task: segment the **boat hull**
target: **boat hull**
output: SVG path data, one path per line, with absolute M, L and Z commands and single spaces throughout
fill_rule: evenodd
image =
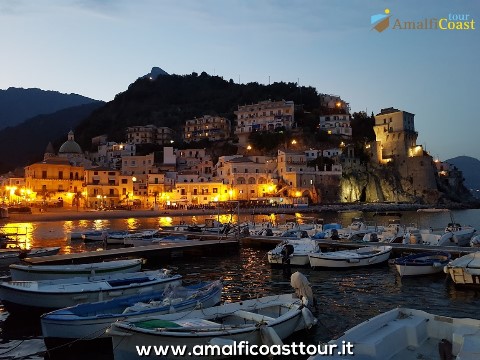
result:
M 38 291 L 35 287 L 36 282 L 12 282 L 0 284 L 0 297 L 5 308 L 11 313 L 25 313 L 25 310 L 31 310 L 37 312 L 44 312 L 76 305 L 82 303 L 102 301 L 155 291 L 161 291 L 168 285 L 172 285 L 177 286 L 181 284 L 181 276 L 178 275 L 159 280 L 154 280 L 141 283 L 131 283 L 125 286 L 101 290 L 92 288 L 86 290 L 64 291 L 60 290 L 54 291 Z
M 105 332 L 111 324 L 118 320 L 127 320 L 135 317 L 144 316 L 153 316 L 165 314 L 171 312 L 181 312 L 197 308 L 208 308 L 216 305 L 221 301 L 222 285 L 213 288 L 203 296 L 196 298 L 189 299 L 170 306 L 163 305 L 156 308 L 149 308 L 143 311 L 113 314 L 109 314 L 104 311 L 99 317 L 89 316 L 77 316 L 68 314 L 67 309 L 61 309 L 58 315 L 54 312 L 41 316 L 41 322 L 42 332 L 45 342 L 58 343 L 62 337 L 70 342 L 77 339 L 88 340 L 109 337 Z M 136 302 L 148 301 L 153 298 L 158 298 L 159 291 L 150 295 L 146 294 L 131 300 L 126 298 L 123 300 L 133 306 Z M 90 306 L 92 313 L 97 308 L 108 306 L 108 303 L 97 303 Z M 119 305 L 111 304 L 115 307 Z
M 234 341 L 238 343 L 242 341 L 247 341 L 249 345 L 263 345 L 260 327 L 255 325 L 243 327 L 224 329 L 220 327 L 216 330 L 183 332 L 169 331 L 160 331 L 153 333 L 139 332 L 132 328 L 115 323 L 108 331 L 112 336 L 115 360 L 129 360 L 138 359 L 137 346 L 152 347 L 179 345 L 184 346 L 185 354 L 193 354 L 187 358 L 198 359 L 206 358 L 198 353 L 198 347 L 215 342 L 216 339 L 230 343 Z M 233 303 L 204 310 L 200 312 L 196 311 L 190 313 L 189 318 L 194 319 L 198 318 L 202 319 L 211 317 L 215 315 L 228 315 L 243 309 L 266 307 L 267 303 L 271 306 L 281 305 L 284 301 L 286 295 L 279 295 L 253 300 L 247 300 L 240 303 Z M 282 340 L 294 332 L 305 328 L 305 323 L 302 316 L 302 308 L 296 308 L 270 322 L 267 321 L 267 326 L 273 329 Z M 161 316 L 162 320 L 170 320 L 179 319 L 187 314 L 178 313 Z M 179 359 L 178 355 L 174 355 L 170 352 L 164 359 Z M 216 356 L 209 356 L 210 359 L 218 359 L 228 357 L 220 354 Z M 149 356 L 142 356 L 146 358 L 158 358 L 152 350 Z
M 386 246 L 378 248 L 382 249 L 373 254 L 367 255 L 367 254 L 356 257 L 351 257 L 349 256 L 352 251 L 340 251 L 329 253 L 313 253 L 309 254 L 310 264 L 312 268 L 344 268 L 342 269 L 350 268 L 367 267 L 381 264 L 385 262 L 389 259 L 392 247 Z
M 41 265 L 37 266 L 31 265 L 14 265 L 10 266 L 11 277 L 13 281 L 28 281 L 51 280 L 74 277 L 82 277 L 87 278 L 93 275 L 104 275 L 120 273 L 136 272 L 140 271 L 142 264 L 142 259 L 133 259 L 131 260 L 125 260 L 108 262 L 87 264 L 68 266 L 69 265 L 61 266 L 55 266 Z

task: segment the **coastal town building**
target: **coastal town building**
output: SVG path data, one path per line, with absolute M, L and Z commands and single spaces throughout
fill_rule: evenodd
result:
M 204 115 L 203 117 L 191 119 L 186 121 L 183 127 L 183 139 L 185 142 L 198 141 L 204 139 L 208 139 L 212 141 L 223 140 L 229 138 L 231 129 L 229 120 L 223 117 L 216 116 Z
M 91 160 L 87 159 L 79 144 L 74 140 L 74 132 L 70 131 L 67 136 L 67 140 L 61 145 L 58 151 L 58 157 L 62 158 L 67 159 L 70 164 L 77 166 L 83 166 L 84 168 L 88 168 L 92 166 Z M 49 152 L 46 156 L 54 157 L 53 147 L 50 147 Z
M 168 145 L 173 142 L 174 132 L 171 128 L 165 127 L 159 127 L 149 124 L 151 125 L 147 125 L 128 127 L 126 130 L 127 143 L 132 144 L 149 144 Z
M 186 149 L 182 150 L 176 150 L 176 160 L 177 170 L 181 171 L 182 170 L 186 170 L 196 166 L 201 163 L 205 160 L 210 160 L 210 156 L 207 153 L 206 149 Z
M 324 115 L 320 116 L 319 129 L 326 132 L 330 135 L 337 135 L 343 138 L 347 138 L 348 139 L 352 137 L 351 118 L 350 114 L 333 114 L 331 115 Z
M 120 170 L 122 166 L 122 158 L 125 156 L 134 156 L 136 153 L 136 144 L 121 143 L 111 142 L 107 142 L 102 144 L 98 145 L 98 150 L 95 152 L 89 154 L 89 159 L 97 166 L 107 167 L 113 169 Z
M 234 133 L 238 138 L 240 144 L 247 144 L 250 133 L 257 131 L 273 131 L 280 128 L 290 129 L 295 126 L 294 111 L 294 102 L 282 100 L 280 101 L 275 101 L 267 100 L 255 104 L 238 106 L 238 109 L 234 112 L 237 118 L 237 122 Z
M 114 170 L 107 167 L 97 167 L 95 168 L 85 170 L 85 196 L 88 209 L 89 208 L 112 208 L 121 205 L 129 206 L 133 204 L 134 200 L 133 185 L 133 177 L 129 176 L 121 175 L 119 170 Z
M 276 167 L 276 159 L 271 157 L 263 156 L 249 156 L 249 157 L 238 155 L 240 156 L 226 156 L 220 157 L 214 171 L 216 179 L 228 186 L 229 200 L 257 200 L 273 194 L 276 188 L 276 181 L 274 181 L 274 174 Z
M 341 99 L 341 97 L 337 95 L 327 94 L 320 94 L 320 110 L 322 115 L 333 114 L 350 114 L 350 107 L 348 103 Z

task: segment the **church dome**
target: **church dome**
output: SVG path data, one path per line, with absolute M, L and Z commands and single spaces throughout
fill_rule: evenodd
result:
M 78 143 L 74 141 L 74 135 L 73 131 L 70 131 L 68 135 L 68 140 L 62 144 L 59 150 L 59 154 L 81 154 L 83 153 L 81 148 L 79 144 Z

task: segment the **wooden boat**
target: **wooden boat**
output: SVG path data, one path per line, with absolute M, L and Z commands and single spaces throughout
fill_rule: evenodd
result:
M 391 246 L 367 246 L 354 250 L 346 250 L 330 252 L 324 252 L 310 253 L 309 255 L 310 265 L 314 268 L 320 267 L 331 268 L 350 268 L 370 266 L 382 263 L 387 261 L 390 255 L 392 248 Z
M 16 264 L 10 265 L 11 276 L 13 281 L 30 281 L 49 280 L 76 277 L 83 277 L 87 278 L 96 275 L 104 275 L 118 273 L 138 272 L 141 268 L 143 259 L 131 259 L 129 260 L 121 260 L 83 264 L 55 265 L 30 265 Z
M 465 286 L 469 286 L 480 287 L 480 252 L 475 252 L 463 256 L 454 260 L 448 264 L 444 268 L 444 272 L 450 275 L 451 279 L 453 280 L 456 285 Z
M 197 359 L 204 358 L 194 355 L 193 348 L 206 344 L 222 346 L 238 344 L 243 341 L 247 342 L 248 346 L 267 344 L 281 345 L 284 338 L 290 336 L 293 332 L 311 327 L 317 321 L 307 307 L 305 302 L 291 294 L 283 294 L 221 305 L 205 309 L 150 317 L 146 317 L 123 321 L 115 322 L 107 332 L 112 337 L 115 360 L 128 360 L 139 359 L 135 346 L 150 346 L 184 345 L 186 352 L 193 354 L 188 358 Z M 176 359 L 179 357 L 170 353 L 164 359 Z M 156 358 L 152 352 L 147 358 Z M 214 358 L 222 358 L 227 356 L 220 356 Z
M 419 310 L 403 308 L 398 308 L 383 313 L 360 324 L 347 331 L 338 338 L 325 345 L 334 349 L 333 353 L 329 356 L 319 354 L 309 358 L 309 360 L 322 360 L 326 358 L 336 360 L 351 358 L 361 360 L 383 360 L 448 359 L 467 360 L 479 359 L 480 349 L 480 320 L 465 318 L 454 318 L 435 315 Z M 342 346 L 348 343 L 353 346 L 350 350 L 350 354 L 340 355 L 337 353 L 347 348 Z M 326 347 L 322 347 L 322 352 L 326 351 Z
M 393 262 L 400 276 L 414 276 L 434 274 L 442 272 L 445 265 L 447 265 L 451 258 L 450 253 L 442 251 L 438 251 L 434 252 L 425 252 L 406 256 L 394 259 Z
M 112 323 L 118 320 L 125 321 L 138 316 L 151 316 L 175 312 L 180 312 L 195 309 L 204 309 L 220 303 L 223 284 L 219 281 L 207 283 L 201 283 L 185 287 L 168 287 L 163 291 L 139 295 L 135 295 L 125 298 L 93 303 L 82 304 L 58 310 L 42 315 L 41 320 L 42 332 L 47 348 L 51 348 L 80 339 L 85 340 L 104 338 L 108 338 L 108 344 L 111 348 L 111 341 L 105 331 Z
M 319 251 L 318 243 L 316 241 L 309 238 L 304 238 L 306 239 L 290 240 L 284 241 L 276 246 L 273 250 L 268 251 L 268 260 L 270 264 L 274 265 L 278 264 L 282 264 L 282 260 L 284 256 L 284 253 L 288 250 L 287 246 L 290 245 L 293 247 L 293 252 L 289 256 L 290 264 L 294 266 L 304 266 L 310 264 L 309 259 L 309 253 L 315 252 Z
M 44 310 L 48 309 L 52 310 L 88 302 L 102 301 L 160 290 L 171 284 L 180 285 L 181 275 L 171 275 L 164 271 L 158 271 L 126 273 L 98 276 L 93 276 L 87 279 L 81 277 L 77 278 L 35 281 L 13 281 L 0 283 L 0 297 L 2 303 L 9 312 L 23 311 L 27 308 Z

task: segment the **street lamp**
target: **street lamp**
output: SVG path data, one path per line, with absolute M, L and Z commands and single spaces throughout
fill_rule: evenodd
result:
M 292 145 L 296 145 L 297 143 L 297 142 L 294 138 L 291 142 Z
M 252 148 L 251 144 L 250 146 L 249 144 L 246 149 L 249 150 L 253 149 Z

